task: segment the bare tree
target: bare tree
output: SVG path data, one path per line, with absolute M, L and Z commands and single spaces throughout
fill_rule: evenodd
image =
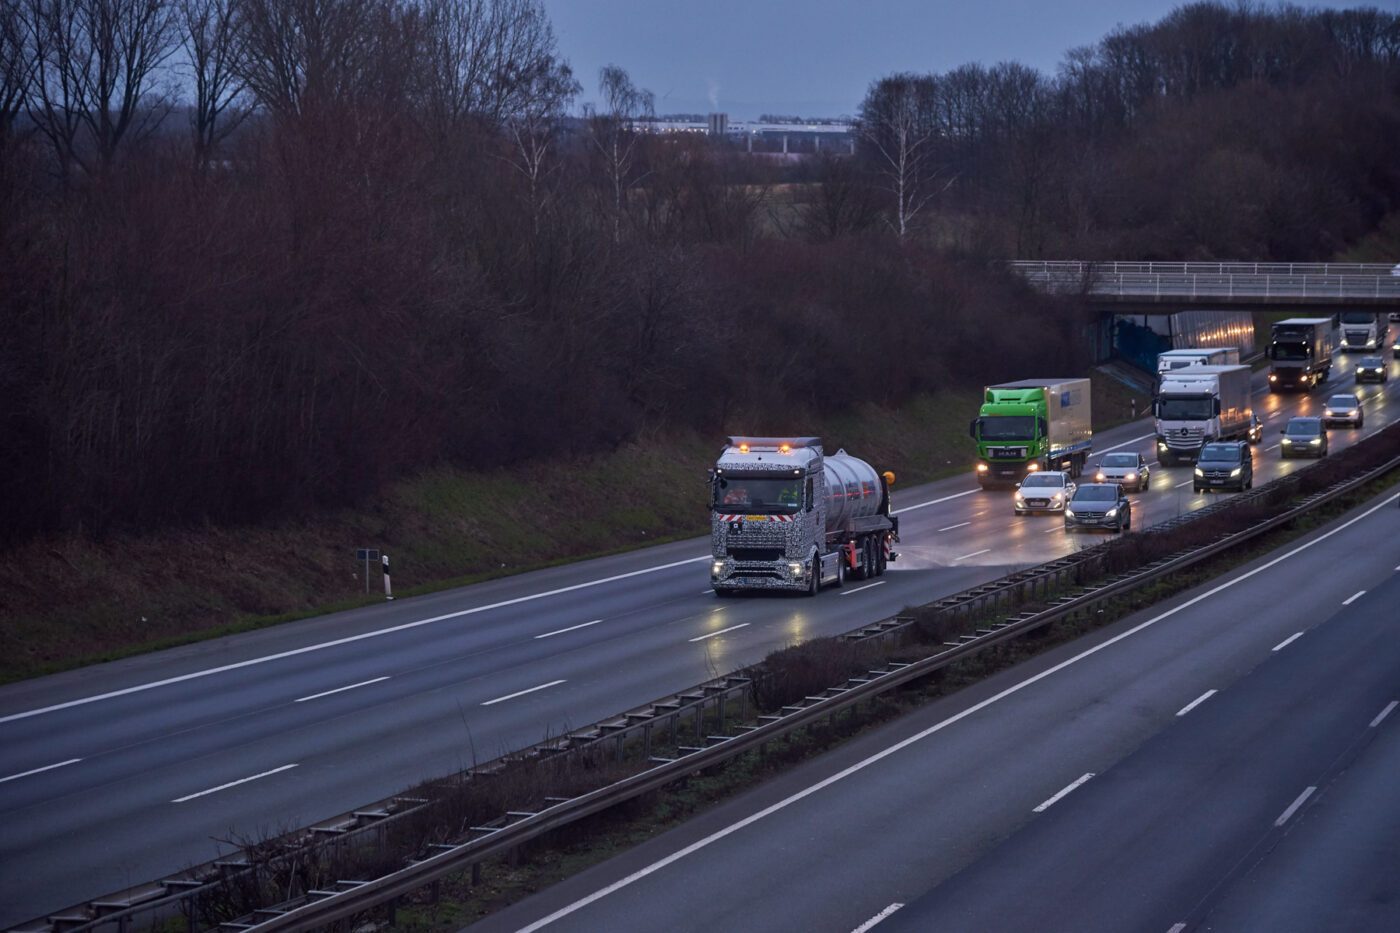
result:
M 9 138 L 14 121 L 23 110 L 31 79 L 32 68 L 24 39 L 23 23 L 20 13 L 20 0 L 0 0 L 0 146 Z
M 879 176 L 894 201 L 892 227 L 901 241 L 908 236 L 911 223 L 934 195 L 934 127 L 933 116 L 936 87 L 933 78 L 905 73 L 895 75 L 877 82 L 871 89 L 863 105 L 858 125 L 859 136 L 873 151 Z
M 196 166 L 204 168 L 216 146 L 237 128 L 250 111 L 245 94 L 247 86 L 242 65 L 246 46 L 246 36 L 240 22 L 242 0 L 180 0 L 178 14 L 181 39 L 194 82 L 194 97 L 191 121 Z
M 611 194 L 612 233 L 614 243 L 620 242 L 625 190 L 635 181 L 632 177 L 638 140 L 637 121 L 654 115 L 654 96 L 650 91 L 636 87 L 624 69 L 611 63 L 600 70 L 599 85 L 602 107 L 589 107 L 585 112 L 591 141 L 603 160 L 605 178 Z
M 308 107 L 348 97 L 364 74 L 367 55 L 366 46 L 375 38 L 371 23 L 376 0 L 241 0 L 241 17 L 245 52 L 238 61 L 238 74 L 259 103 L 281 117 L 304 116 Z
M 90 172 L 96 165 L 110 165 L 124 141 L 152 132 L 169 111 L 169 104 L 155 92 L 155 79 L 159 69 L 173 50 L 172 12 L 164 0 L 21 0 L 21 18 L 34 67 L 30 114 L 55 148 L 65 172 L 74 164 Z
M 549 198 L 548 179 L 559 165 L 554 154 L 562 115 L 568 103 L 579 92 L 579 86 L 568 66 L 555 66 L 551 63 L 542 67 L 528 87 L 531 93 L 521 98 L 516 114 L 507 120 L 506 127 L 513 145 L 510 163 L 526 180 L 528 191 L 528 206 L 534 233 L 538 236 L 543 214 Z

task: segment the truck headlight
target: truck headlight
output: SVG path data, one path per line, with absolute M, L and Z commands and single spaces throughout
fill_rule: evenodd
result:
M 1197 466 L 1194 470 L 1194 475 L 1198 477 L 1204 477 L 1204 472 L 1201 467 Z
M 722 560 L 715 560 L 712 564 L 712 575 L 718 577 L 723 573 L 725 566 L 725 562 Z
M 1158 439 L 1157 446 L 1160 451 L 1164 451 L 1168 449 L 1168 446 L 1165 440 Z
M 795 577 L 800 577 L 804 575 L 805 571 L 805 564 L 798 562 L 789 562 L 788 567 L 791 574 Z
M 1270 382 L 1276 382 L 1278 378 L 1276 374 L 1271 373 L 1268 378 Z
M 1234 478 L 1240 476 L 1242 473 L 1242 468 L 1237 467 L 1232 470 L 1229 477 Z
M 986 463 L 978 463 L 976 466 L 976 471 L 980 473 L 988 471 L 989 467 Z

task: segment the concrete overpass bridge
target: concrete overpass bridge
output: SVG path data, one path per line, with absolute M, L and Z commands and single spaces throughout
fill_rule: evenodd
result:
M 1400 310 L 1400 276 L 1390 264 L 1326 263 L 1014 261 L 1009 265 L 1037 288 L 1050 293 L 1082 296 L 1088 303 L 1121 312 L 1152 313 L 1166 310 L 1219 309 L 1335 314 L 1346 308 L 1378 308 Z
M 1371 263 L 1132 262 L 1014 261 L 1009 266 L 1041 291 L 1078 298 L 1100 314 L 1085 334 L 1099 362 L 1118 357 L 1150 370 L 1159 350 L 1184 345 L 1214 346 L 1235 345 L 1248 353 L 1255 345 L 1251 316 L 1255 313 L 1282 312 L 1296 316 L 1335 316 L 1349 310 L 1370 310 L 1400 313 L 1400 267 Z

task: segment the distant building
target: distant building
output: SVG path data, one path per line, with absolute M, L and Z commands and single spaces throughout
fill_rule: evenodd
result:
M 698 115 L 680 114 L 663 116 L 634 124 L 637 131 L 665 134 L 687 133 L 704 134 L 752 154 L 785 160 L 796 160 L 824 153 L 844 156 L 853 154 L 855 147 L 854 126 L 846 120 L 805 120 L 789 122 L 747 121 L 730 122 L 726 113 L 711 113 L 702 121 Z
M 708 117 L 708 132 L 713 137 L 723 137 L 727 135 L 728 131 L 728 115 L 725 113 L 711 113 Z

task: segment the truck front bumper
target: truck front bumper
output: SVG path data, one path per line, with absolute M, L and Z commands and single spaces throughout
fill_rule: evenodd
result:
M 811 564 L 798 561 L 783 560 L 770 562 L 736 561 L 731 558 L 716 558 L 712 561 L 711 584 L 716 591 L 747 589 L 806 591 L 810 585 Z

